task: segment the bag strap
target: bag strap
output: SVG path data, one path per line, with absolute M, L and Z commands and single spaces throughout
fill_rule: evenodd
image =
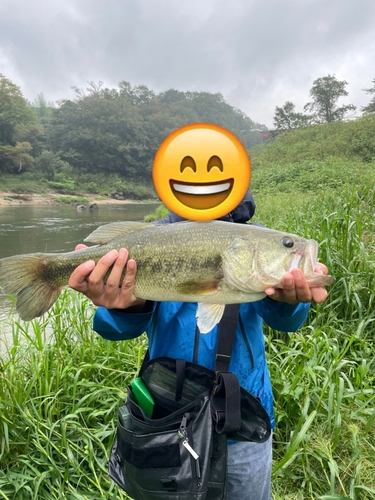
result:
M 235 337 L 236 329 L 239 313 L 240 304 L 230 304 L 225 306 L 224 313 L 219 325 L 219 329 L 215 362 L 215 372 L 228 372 Z
M 240 304 L 230 304 L 225 307 L 223 317 L 220 323 L 215 362 L 215 369 L 216 375 L 212 401 L 215 421 L 215 429 L 218 434 L 235 432 L 239 430 L 241 426 L 241 395 L 239 382 L 237 376 L 229 371 L 229 366 L 235 337 L 236 329 L 239 313 Z

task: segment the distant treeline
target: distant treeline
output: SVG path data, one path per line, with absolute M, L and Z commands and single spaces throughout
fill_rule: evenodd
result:
M 271 132 L 269 141 L 265 144 L 261 134 L 267 130 L 265 126 L 254 122 L 243 112 L 227 103 L 220 93 L 184 92 L 172 89 L 157 94 L 144 85 L 133 86 L 124 80 L 115 88 L 105 88 L 102 83 L 89 82 L 86 90 L 75 88 L 75 99 L 60 101 L 57 105 L 47 102 L 42 93 L 31 103 L 24 98 L 19 87 L 0 73 L 0 181 L 2 187 L 11 191 L 26 193 L 52 190 L 67 194 L 90 193 L 121 198 L 146 199 L 156 196 L 151 180 L 152 163 L 156 152 L 164 138 L 181 126 L 196 122 L 207 122 L 220 125 L 233 132 L 242 142 L 250 154 L 254 168 L 338 157 L 363 162 L 372 162 L 375 158 L 375 78 L 372 88 L 362 89 L 373 96 L 368 105 L 362 108 L 363 118 L 353 115 L 356 107 L 352 104 L 339 105 L 339 99 L 348 95 L 346 81 L 339 81 L 332 74 L 315 80 L 310 91 L 311 101 L 304 106 L 304 113 L 296 113 L 293 102 L 287 101 L 283 107 L 276 107 L 274 120 L 275 130 Z
M 34 180 L 38 177 L 48 182 L 49 187 L 65 192 L 73 192 L 78 183 L 88 191 L 100 193 L 110 177 L 113 187 L 120 191 L 125 189 L 137 197 L 133 186 L 150 182 L 153 158 L 163 139 L 174 130 L 189 123 L 208 122 L 220 125 L 234 132 L 248 149 L 263 141 L 259 130 L 266 130 L 265 126 L 255 123 L 244 113 L 228 104 L 220 93 L 194 92 L 183 92 L 173 89 L 157 94 L 144 85 L 134 86 L 124 81 L 119 83 L 118 88 L 104 88 L 101 83 L 90 82 L 86 90 L 75 88 L 75 99 L 61 101 L 57 106 L 46 101 L 41 93 L 33 103 L 26 102 L 19 87 L 0 74 L 0 173 L 17 175 L 29 172 L 27 177 Z
M 321 124 L 337 122 L 349 118 L 358 118 L 354 113 L 357 108 L 352 104 L 339 104 L 339 100 L 343 97 L 348 97 L 348 92 L 346 89 L 348 82 L 344 80 L 340 81 L 333 75 L 329 75 L 319 78 L 314 81 L 309 93 L 311 101 L 305 104 L 303 109 L 305 113 L 296 112 L 294 102 L 288 101 L 281 107 L 276 106 L 273 122 L 277 130 L 286 130 L 303 128 L 315 124 Z M 375 79 L 372 80 L 373 87 L 361 90 L 373 96 L 369 103 L 360 109 L 364 115 L 375 113 Z

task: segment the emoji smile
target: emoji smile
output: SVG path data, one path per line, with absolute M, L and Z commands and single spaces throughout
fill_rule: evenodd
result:
M 170 180 L 170 186 L 176 198 L 183 204 L 188 207 L 196 209 L 207 209 L 215 207 L 227 199 L 232 190 L 234 182 L 234 179 L 228 179 L 224 181 L 209 183 L 197 183 L 179 182 L 174 180 Z

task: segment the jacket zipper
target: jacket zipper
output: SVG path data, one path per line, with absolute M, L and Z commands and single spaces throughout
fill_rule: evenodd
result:
M 241 333 L 250 358 L 251 368 L 254 369 L 254 358 L 250 344 L 245 332 L 244 327 L 244 325 L 241 317 L 240 314 L 238 318 L 239 320 L 239 324 Z

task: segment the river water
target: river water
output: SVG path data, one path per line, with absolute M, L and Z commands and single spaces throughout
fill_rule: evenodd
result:
M 127 220 L 142 221 L 145 215 L 152 213 L 161 203 L 149 204 L 143 204 L 99 205 L 98 210 L 87 210 L 79 211 L 73 206 L 39 205 L 0 206 L 0 258 L 21 254 L 40 252 L 61 252 L 70 251 L 96 228 L 101 225 L 116 221 Z M 8 316 L 12 303 L 4 295 L 0 295 L 0 321 Z

